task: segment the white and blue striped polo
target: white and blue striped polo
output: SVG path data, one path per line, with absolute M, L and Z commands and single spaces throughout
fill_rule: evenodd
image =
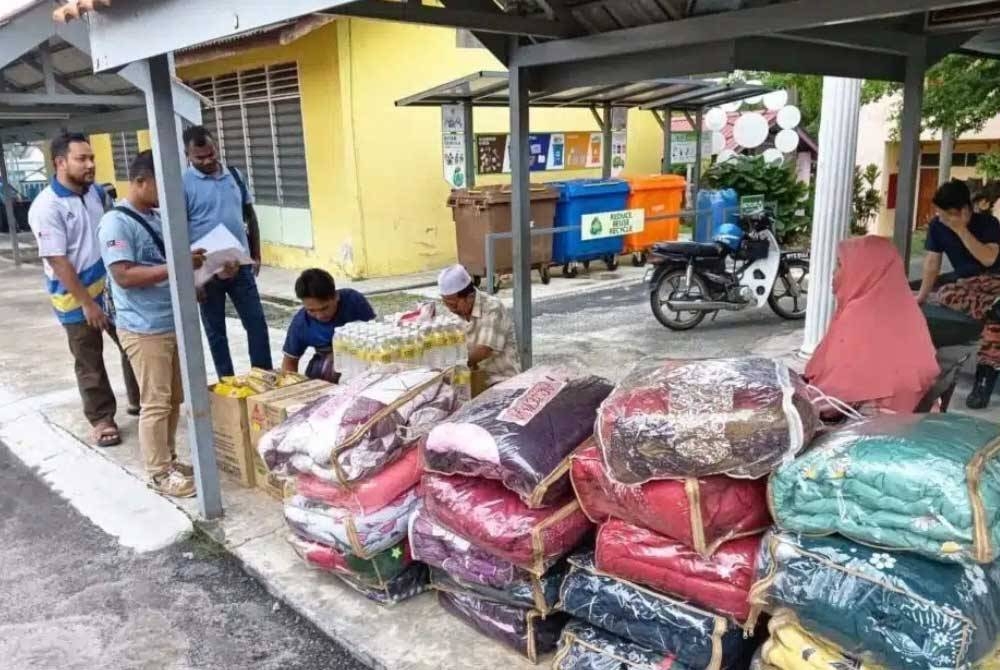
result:
M 38 252 L 41 257 L 66 256 L 90 295 L 103 307 L 103 292 L 106 280 L 106 270 L 102 260 L 97 232 L 99 222 L 104 213 L 104 194 L 96 184 L 80 194 L 70 190 L 53 178 L 50 184 L 35 198 L 29 210 L 28 221 L 38 243 Z M 64 324 L 85 323 L 82 306 L 56 276 L 47 260 L 43 264 L 52 305 L 59 321 Z

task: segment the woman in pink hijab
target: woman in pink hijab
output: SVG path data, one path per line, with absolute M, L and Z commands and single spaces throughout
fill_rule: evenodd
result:
M 807 380 L 826 394 L 868 413 L 886 410 L 901 413 L 911 413 L 934 382 L 940 371 L 926 322 L 909 287 L 900 256 L 889 240 L 875 235 L 844 240 L 838 247 L 838 264 L 833 280 L 837 308 L 828 331 L 805 370 Z

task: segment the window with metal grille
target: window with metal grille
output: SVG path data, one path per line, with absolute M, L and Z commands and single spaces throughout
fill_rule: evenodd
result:
M 119 132 L 111 134 L 111 140 L 112 158 L 115 176 L 115 180 L 120 181 L 128 181 L 130 178 L 129 169 L 133 160 L 139 152 L 137 132 Z
M 267 205 L 308 208 L 309 203 L 303 127 L 297 65 L 292 63 L 267 66 L 193 81 L 191 87 L 212 102 L 213 106 L 204 110 L 203 122 L 216 139 L 222 161 L 228 166 L 237 167 L 243 174 L 256 202 Z

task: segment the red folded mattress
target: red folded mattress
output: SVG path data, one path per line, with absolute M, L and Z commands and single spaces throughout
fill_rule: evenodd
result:
M 397 460 L 386 466 L 382 470 L 346 487 L 332 481 L 326 481 L 312 474 L 300 473 L 295 478 L 297 493 L 310 500 L 324 503 L 330 506 L 341 508 L 360 515 L 371 514 L 384 508 L 406 491 L 411 489 L 419 483 L 422 473 L 422 467 L 418 447 L 411 447 Z
M 424 504 L 429 514 L 449 530 L 487 552 L 504 559 L 540 577 L 557 560 L 574 549 L 592 527 L 575 499 L 561 506 L 532 510 L 512 491 L 496 480 L 427 474 L 422 481 Z
M 684 545 L 643 528 L 614 519 L 600 526 L 597 539 L 595 561 L 598 570 L 609 575 L 646 586 L 659 591 L 682 598 L 716 613 L 732 616 L 739 622 L 745 622 L 749 614 L 748 592 L 753 582 L 755 560 L 762 536 L 758 535 L 736 539 L 724 544 L 709 558 L 704 557 Z
M 649 529 L 683 544 L 704 555 L 710 555 L 722 543 L 734 538 L 761 533 L 772 524 L 767 504 L 766 480 L 732 479 L 721 475 L 697 478 L 652 481 L 641 485 L 624 485 L 610 479 L 597 447 L 590 441 L 572 456 L 571 477 L 573 486 L 584 513 L 595 523 L 604 523 L 613 517 Z

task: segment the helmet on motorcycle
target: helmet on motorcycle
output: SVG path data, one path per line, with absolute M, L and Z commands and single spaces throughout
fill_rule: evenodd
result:
M 739 250 L 742 241 L 744 237 L 744 232 L 738 225 L 731 223 L 724 223 L 718 227 L 713 238 L 714 241 L 721 243 L 731 251 L 735 252 Z

